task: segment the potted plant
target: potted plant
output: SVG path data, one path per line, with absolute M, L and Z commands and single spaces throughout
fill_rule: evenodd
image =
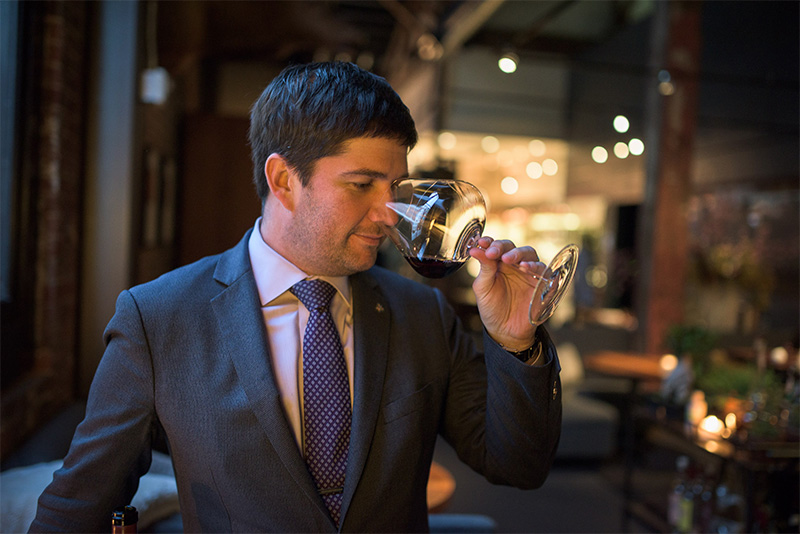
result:
M 678 324 L 672 326 L 667 333 L 665 343 L 677 358 L 691 362 L 691 367 L 695 379 L 702 376 L 709 368 L 710 353 L 716 344 L 716 336 L 706 328 L 694 325 Z

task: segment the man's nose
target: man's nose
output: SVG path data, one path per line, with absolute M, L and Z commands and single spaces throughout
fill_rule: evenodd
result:
M 386 227 L 391 227 L 397 224 L 399 219 L 398 215 L 391 207 L 391 203 L 393 199 L 393 191 L 390 183 L 376 194 L 368 215 L 371 221 Z

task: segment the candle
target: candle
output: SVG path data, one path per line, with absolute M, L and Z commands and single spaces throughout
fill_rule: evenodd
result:
M 708 415 L 702 419 L 698 428 L 698 437 L 705 439 L 716 439 L 720 437 L 724 428 L 723 422 L 717 417 L 713 415 Z
M 725 426 L 732 432 L 736 430 L 737 419 L 735 413 L 731 412 L 725 416 Z
M 696 389 L 691 395 L 686 411 L 686 420 L 692 425 L 697 426 L 706 415 L 708 408 L 704 392 Z

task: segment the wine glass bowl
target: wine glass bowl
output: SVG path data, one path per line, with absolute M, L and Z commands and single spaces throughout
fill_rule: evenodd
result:
M 420 274 L 429 278 L 441 278 L 459 269 L 470 258 L 469 249 L 478 244 L 486 222 L 486 204 L 480 192 L 473 184 L 461 180 L 407 178 L 393 182 L 385 205 L 389 212 L 386 218 L 392 224 L 384 224 L 384 231 L 409 264 Z M 568 245 L 562 249 L 546 267 L 540 262 L 522 262 L 515 267 L 528 277 L 526 284 L 532 288 L 528 311 L 528 320 L 533 325 L 541 324 L 551 317 L 570 285 L 577 266 L 578 250 L 577 245 Z
M 404 179 L 393 183 L 386 205 L 394 215 L 395 224 L 384 228 L 394 245 L 417 272 L 429 278 L 440 278 L 458 270 L 469 258 L 469 249 L 476 244 L 482 233 L 486 218 L 486 207 L 482 196 L 476 187 L 467 182 L 455 180 Z

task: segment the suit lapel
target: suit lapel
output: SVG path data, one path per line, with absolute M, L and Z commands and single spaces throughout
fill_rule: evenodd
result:
M 391 316 L 389 307 L 372 276 L 366 272 L 351 276 L 353 303 L 354 345 L 354 408 L 342 512 L 343 521 L 364 468 L 372 441 L 381 405 L 384 378 L 387 364 L 389 331 Z
M 261 313 L 258 292 L 251 270 L 247 245 L 249 232 L 237 246 L 222 254 L 214 276 L 216 280 L 227 286 L 211 301 L 220 334 L 220 352 L 231 360 L 252 409 L 277 454 L 294 480 L 325 515 L 328 512 L 317 492 L 284 414 L 279 392 L 270 363 L 269 346 Z
M 330 519 L 329 514 L 317 492 L 284 414 L 279 392 L 270 363 L 269 346 L 260 310 L 258 291 L 252 275 L 247 243 L 250 235 L 249 231 L 239 244 L 221 255 L 213 278 L 226 287 L 211 301 L 220 334 L 220 353 L 231 360 L 251 407 L 274 449 L 294 480 L 303 490 L 321 513 Z M 342 512 L 343 521 L 363 471 L 372 441 L 380 411 L 384 379 L 388 357 L 388 343 L 391 314 L 387 303 L 372 276 L 366 272 L 351 276 L 353 300 L 354 348 L 354 409 Z

